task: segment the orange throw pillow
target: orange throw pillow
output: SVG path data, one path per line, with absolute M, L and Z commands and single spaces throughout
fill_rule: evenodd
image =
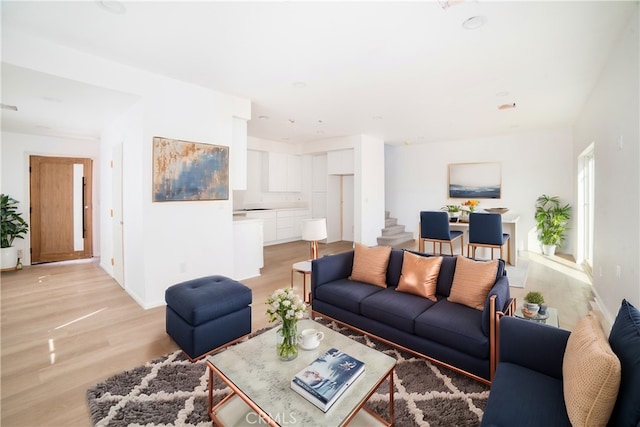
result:
M 591 426 L 606 426 L 615 405 L 621 380 L 621 365 L 618 358 L 611 348 L 596 316 L 590 312 L 587 316 L 580 320 L 574 328 L 568 339 L 563 360 L 563 391 L 567 413 L 572 425 L 576 427 Z
M 396 291 L 409 293 L 429 299 L 433 301 L 437 301 L 436 294 L 436 286 L 440 268 L 443 260 L 442 256 L 434 257 L 428 257 L 417 255 L 404 250 L 402 270 L 398 285 Z
M 452 286 L 448 300 L 451 302 L 459 303 L 479 310 L 483 310 L 486 299 L 495 282 L 499 264 L 499 260 L 485 261 L 477 261 L 461 256 L 457 256 L 456 264 Z
M 391 251 L 391 247 L 382 246 L 374 247 L 368 247 L 360 243 L 356 243 L 353 262 L 352 273 L 349 279 L 375 285 L 382 287 L 386 287 L 386 273 Z

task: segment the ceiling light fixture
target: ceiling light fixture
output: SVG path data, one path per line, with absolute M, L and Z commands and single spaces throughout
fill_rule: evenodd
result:
M 265 115 L 260 115 L 259 114 L 258 119 L 264 120 L 268 120 L 269 118 L 269 116 Z
M 442 8 L 443 9 L 445 10 L 454 5 L 462 3 L 465 0 L 438 0 L 438 2 Z
M 122 15 L 126 13 L 126 8 L 122 2 L 115 0 L 96 0 L 96 4 L 104 10 L 113 14 Z
M 478 29 L 485 25 L 487 20 L 486 17 L 482 16 L 474 16 L 467 19 L 462 23 L 462 27 L 465 29 L 469 30 L 473 30 Z
M 295 120 L 293 119 L 288 119 L 288 122 L 291 124 L 295 124 Z
M 14 111 L 18 111 L 18 110 L 17 106 L 5 104 L 3 103 L 1 104 L 0 105 L 1 109 Z
M 503 104 L 499 106 L 498 107 L 499 110 L 505 110 L 512 109 L 516 108 L 516 103 L 512 103 L 510 104 Z

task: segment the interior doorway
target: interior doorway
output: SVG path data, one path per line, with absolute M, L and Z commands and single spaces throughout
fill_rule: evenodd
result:
M 31 240 L 31 264 L 88 258 L 92 257 L 93 240 L 92 235 L 92 160 L 85 158 L 30 156 L 30 218 Z
M 578 187 L 578 222 L 577 226 L 578 234 L 577 261 L 582 264 L 589 273 L 592 274 L 593 266 L 594 217 L 594 199 L 595 189 L 594 187 L 595 177 L 594 178 L 595 168 L 594 143 L 591 143 L 579 157 Z

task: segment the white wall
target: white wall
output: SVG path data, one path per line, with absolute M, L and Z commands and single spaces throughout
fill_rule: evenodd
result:
M 530 132 L 476 139 L 396 146 L 387 146 L 385 171 L 386 181 L 386 207 L 395 218 L 417 237 L 420 210 L 438 210 L 446 204 L 459 204 L 465 200 L 448 198 L 448 163 L 502 162 L 502 198 L 497 200 L 481 199 L 479 207 L 506 207 L 510 209 L 508 215 L 519 215 L 517 249 L 522 250 L 537 250 L 538 246 L 534 233 L 528 233 L 535 228 L 534 212 L 536 198 L 541 194 L 556 195 L 570 204 L 574 199 L 572 129 L 565 128 L 547 131 Z M 573 253 L 573 234 L 569 233 L 565 246 L 558 252 Z
M 593 141 L 595 150 L 595 223 L 593 285 L 604 306 L 604 311 L 612 321 L 617 313 L 622 299 L 627 298 L 635 307 L 640 307 L 640 276 L 639 272 L 640 250 L 640 225 L 638 221 L 640 209 L 640 140 L 638 122 L 640 115 L 639 99 L 640 89 L 638 4 L 619 43 L 613 51 L 574 128 L 575 141 L 573 154 L 575 158 Z M 620 266 L 621 275 L 617 278 L 615 266 Z
M 93 223 L 93 256 L 100 256 L 100 229 L 99 213 L 101 209 L 99 179 L 101 171 L 99 142 L 94 140 L 87 140 L 71 139 L 2 132 L 0 150 L 2 154 L 1 162 L 2 170 L 1 192 L 11 196 L 20 202 L 20 210 L 24 213 L 23 217 L 30 223 L 29 212 L 30 191 L 29 162 L 29 156 L 81 157 L 93 159 L 93 210 L 94 214 Z M 15 240 L 15 246 L 23 251 L 22 265 L 30 265 L 31 261 L 29 248 L 31 235 L 30 231 L 24 238 Z
M 382 172 L 385 168 L 385 149 L 383 140 L 365 136 L 363 136 L 354 151 L 356 173 L 355 178 L 355 228 L 354 232 L 355 241 L 370 246 L 377 246 L 377 239 L 385 225 L 385 177 Z
M 3 35 L 3 61 L 12 64 L 106 88 L 136 95 L 142 100 L 104 131 L 101 152 L 110 156 L 114 144 L 123 143 L 123 210 L 125 244 L 125 288 L 145 308 L 164 304 L 164 290 L 169 286 L 191 278 L 212 274 L 233 275 L 233 246 L 232 201 L 170 202 L 152 203 L 152 138 L 156 136 L 228 146 L 233 144 L 233 118 L 250 119 L 250 102 L 245 100 L 129 67 L 58 45 L 45 40 L 10 32 Z M 100 214 L 106 238 L 102 248 L 108 251 L 113 227 L 107 213 L 110 206 L 102 205 Z M 100 187 L 102 194 L 111 194 L 111 175 L 109 171 L 102 171 Z

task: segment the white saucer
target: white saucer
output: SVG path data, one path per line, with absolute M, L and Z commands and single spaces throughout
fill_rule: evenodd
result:
M 319 341 L 315 346 L 311 347 L 306 347 L 301 344 L 299 344 L 299 346 L 301 349 L 309 351 L 318 348 L 318 347 L 320 343 Z

